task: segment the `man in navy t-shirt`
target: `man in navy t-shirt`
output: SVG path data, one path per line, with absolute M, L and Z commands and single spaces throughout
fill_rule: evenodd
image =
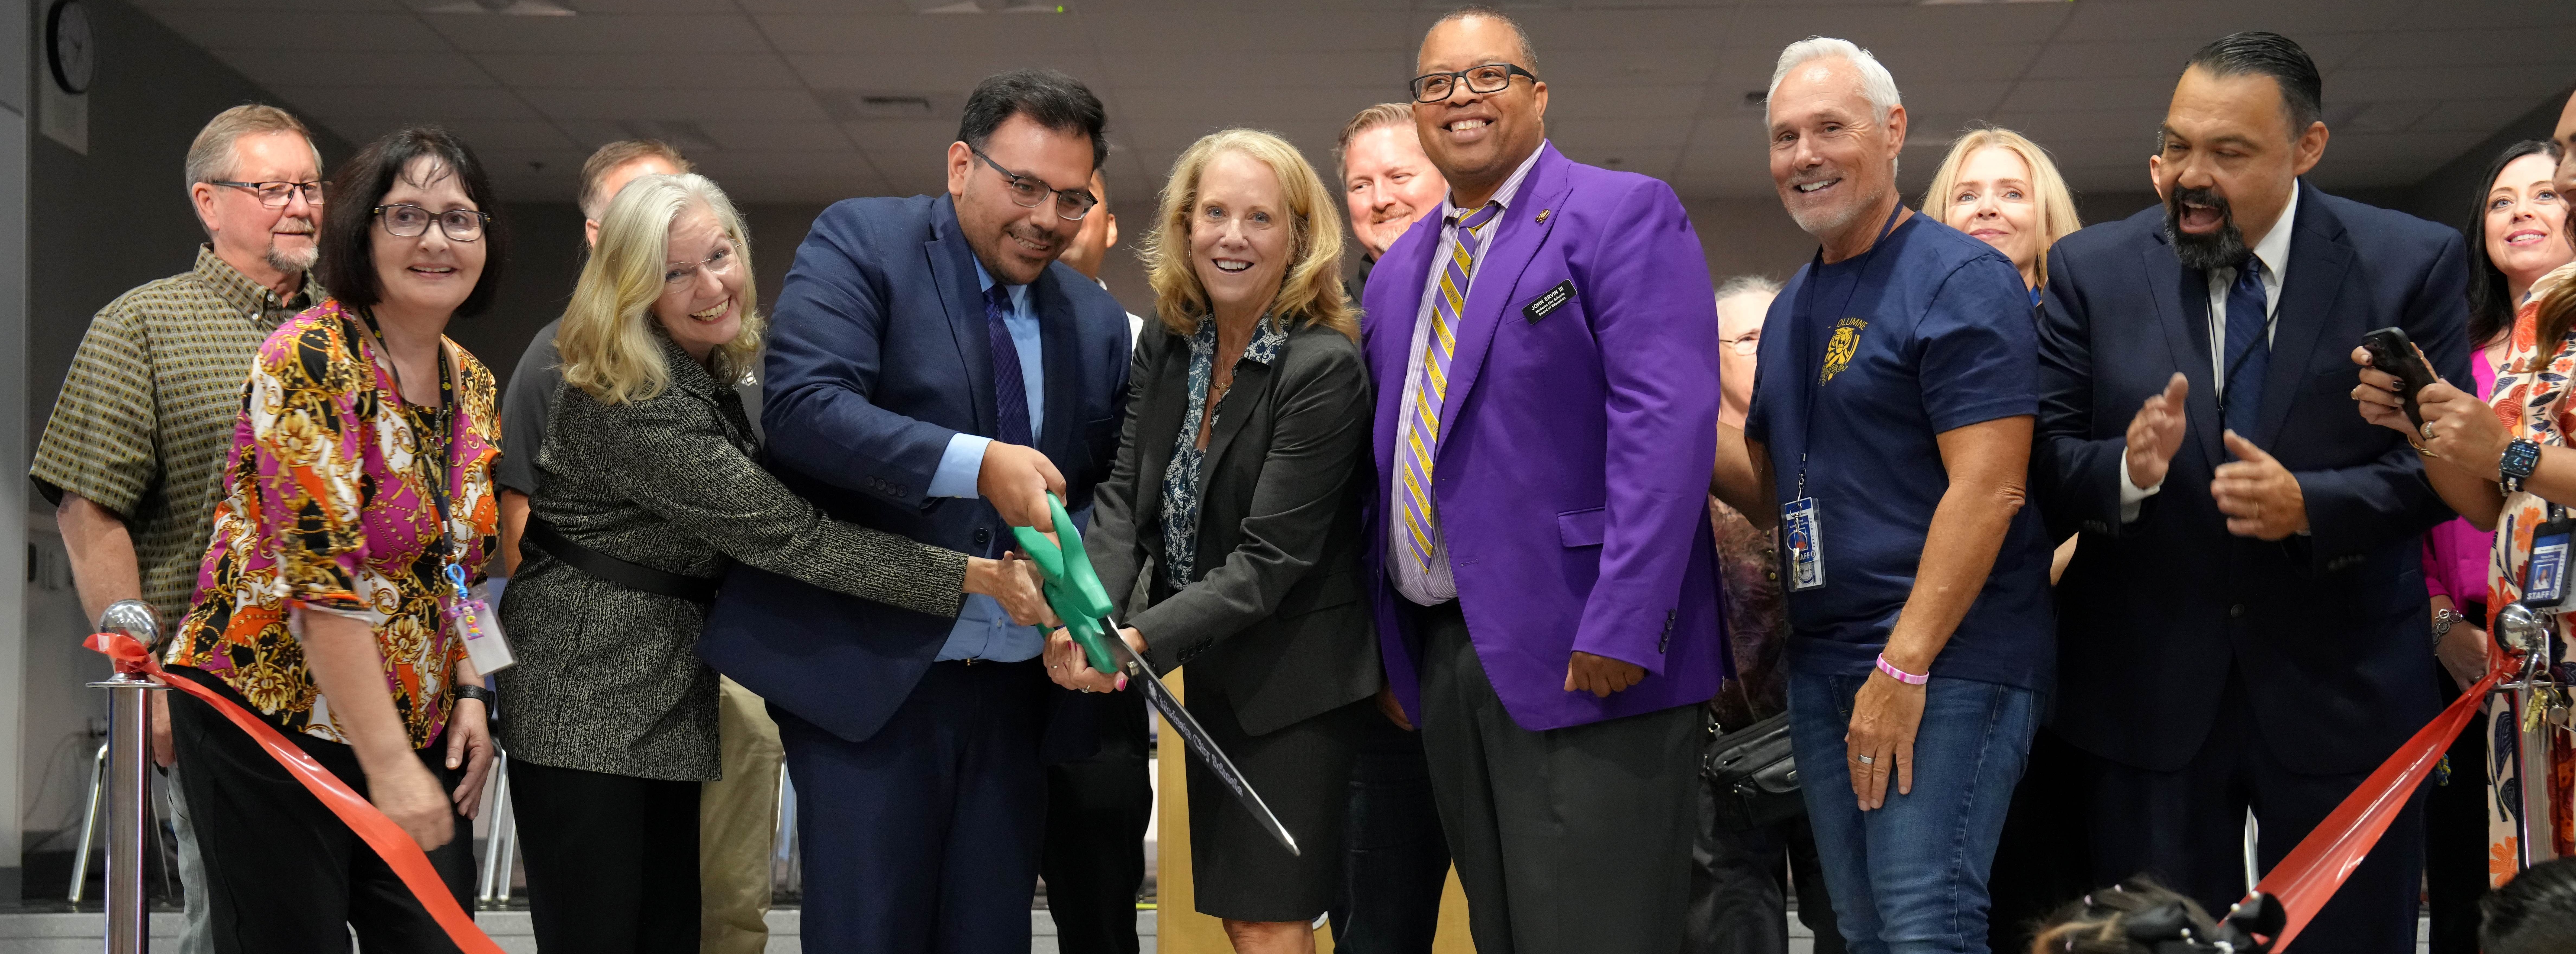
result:
M 1906 122 L 1892 79 L 1866 51 L 1838 39 L 1809 39 L 1783 51 L 1769 101 L 1771 168 L 1785 206 L 1823 248 L 1774 301 L 1764 327 L 1753 403 L 1741 438 L 1722 431 L 1715 489 L 1743 510 L 1780 519 L 1791 628 L 1789 689 L 1792 732 L 1820 857 L 1843 934 L 1854 950 L 1985 951 L 1988 869 L 2040 710 L 2054 678 L 2054 626 L 2048 586 L 2049 548 L 2036 510 L 2022 506 L 2037 394 L 2037 340 L 2026 291 L 2011 263 L 1985 244 L 1901 207 L 1893 180 Z

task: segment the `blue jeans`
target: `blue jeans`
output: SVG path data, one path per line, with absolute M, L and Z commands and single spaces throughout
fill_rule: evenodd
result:
M 1819 857 L 1842 934 L 1855 954 L 1988 954 L 1987 879 L 2013 792 L 2026 760 L 2037 719 L 2037 700 L 2030 690 L 1967 680 L 1937 678 L 1928 683 L 1925 709 L 1914 743 L 1912 792 L 1898 795 L 1893 779 L 1883 808 L 1862 813 L 1851 787 L 1844 740 L 1855 696 L 1864 677 L 1826 677 L 1792 672 L 1788 689 L 1794 747 Z

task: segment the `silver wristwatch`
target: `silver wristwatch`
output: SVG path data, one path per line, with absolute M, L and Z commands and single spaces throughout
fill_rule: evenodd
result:
M 2432 619 L 2431 633 L 2433 642 L 2437 646 L 2450 630 L 2466 618 L 2453 608 L 2443 608 L 2436 611 Z

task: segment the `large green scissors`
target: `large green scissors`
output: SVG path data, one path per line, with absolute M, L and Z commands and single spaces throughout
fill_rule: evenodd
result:
M 1079 531 L 1058 498 L 1050 492 L 1048 502 L 1056 536 L 1063 544 L 1030 527 L 1012 528 L 1023 552 L 1038 566 L 1045 581 L 1044 595 L 1095 671 L 1107 674 L 1127 672 L 1133 685 L 1142 685 L 1148 700 L 1241 804 L 1293 855 L 1301 853 L 1294 838 L 1229 759 L 1141 657 L 1118 634 L 1123 628 L 1111 615 L 1113 604 L 1090 562 Z

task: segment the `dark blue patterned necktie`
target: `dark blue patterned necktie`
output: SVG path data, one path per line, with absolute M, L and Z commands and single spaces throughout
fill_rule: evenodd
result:
M 2225 344 L 2229 370 L 2222 397 L 2225 407 L 2223 425 L 2251 441 L 2262 401 L 2262 392 L 2268 364 L 2267 304 L 2262 278 L 2262 260 L 2249 256 L 2230 288 L 2227 299 Z
M 986 290 L 985 299 L 999 424 L 995 438 L 1003 442 L 1024 446 L 1034 446 L 1024 376 L 1019 354 L 1005 317 L 1013 309 L 1007 287 L 997 283 Z

